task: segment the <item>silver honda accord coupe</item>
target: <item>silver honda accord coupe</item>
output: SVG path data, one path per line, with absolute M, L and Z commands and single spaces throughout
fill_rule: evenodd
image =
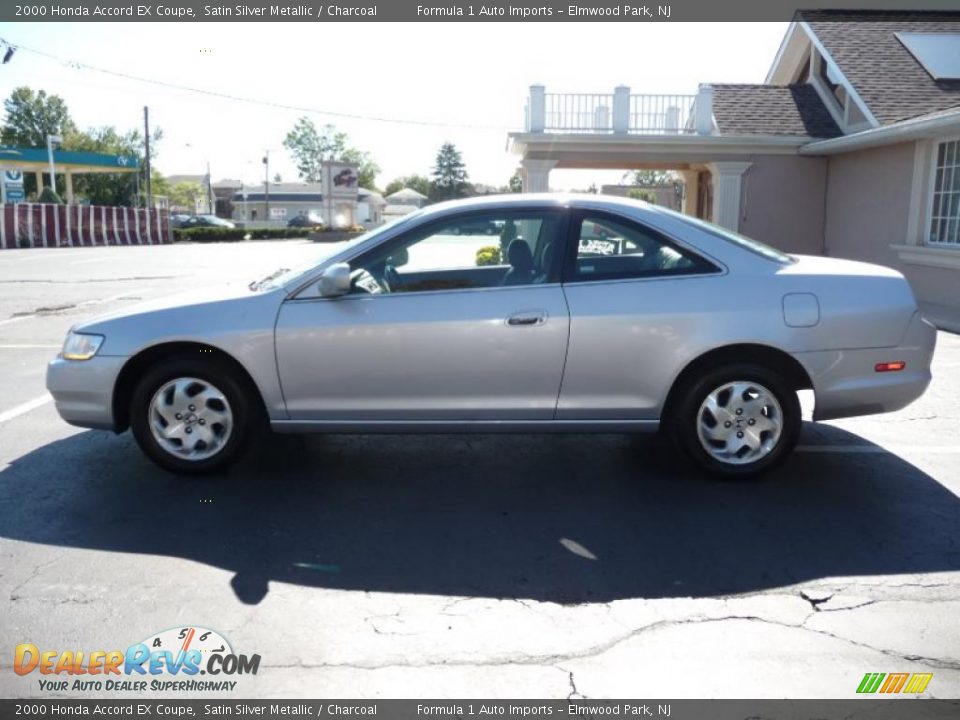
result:
M 47 384 L 62 418 L 75 426 L 132 432 L 145 454 L 162 467 L 184 475 L 224 469 L 269 428 L 276 432 L 366 433 L 375 432 L 633 432 L 660 429 L 700 467 L 723 476 L 738 477 L 768 470 L 792 451 L 802 424 L 797 390 L 813 390 L 816 420 L 899 410 L 922 394 L 928 384 L 936 330 L 921 317 L 905 277 L 886 267 L 836 259 L 792 256 L 713 225 L 644 203 L 601 196 L 516 195 L 438 204 L 335 247 L 308 267 L 281 269 L 247 285 L 228 286 L 129 307 L 71 328 L 60 354 L 48 365 Z

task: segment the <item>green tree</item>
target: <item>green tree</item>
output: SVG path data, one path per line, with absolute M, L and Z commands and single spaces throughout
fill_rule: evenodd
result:
M 48 135 L 65 136 L 76 129 L 63 98 L 56 95 L 49 95 L 43 90 L 35 91 L 28 87 L 22 86 L 13 90 L 9 98 L 4 101 L 5 118 L 0 131 L 0 144 L 23 147 L 35 147 L 46 148 Z M 33 173 L 26 173 L 24 189 L 28 196 L 35 196 L 39 191 Z
M 375 188 L 375 179 L 380 169 L 369 153 L 350 146 L 348 135 L 328 124 L 319 131 L 311 119 L 305 116 L 300 118 L 284 140 L 283 145 L 291 155 L 296 165 L 300 178 L 307 182 L 320 182 L 322 163 L 326 161 L 342 161 L 356 166 L 360 186 L 370 189 Z
M 630 184 L 648 186 L 665 186 L 672 185 L 675 179 L 672 172 L 661 170 L 638 170 L 628 173 L 628 177 L 632 175 Z
M 76 129 L 63 98 L 56 95 L 48 95 L 43 89 L 37 92 L 26 86 L 15 88 L 8 100 L 4 101 L 5 117 L 0 136 L 3 144 L 27 147 L 46 147 L 47 135 L 65 136 Z
M 460 152 L 453 143 L 445 142 L 441 147 L 437 155 L 435 165 L 432 172 L 433 178 L 431 199 L 451 199 L 465 196 L 469 187 L 467 171 Z
M 395 179 L 388 184 L 384 191 L 385 195 L 390 195 L 404 188 L 409 188 L 418 192 L 430 198 L 432 191 L 432 183 L 430 179 L 421 175 L 414 174 Z
M 508 191 L 511 193 L 521 193 L 523 189 L 522 182 L 521 172 L 518 168 L 508 181 Z
M 67 150 L 94 152 L 137 158 L 140 171 L 136 173 L 102 173 L 77 175 L 74 180 L 74 193 L 78 199 L 84 199 L 95 205 L 133 206 L 139 203 L 138 192 L 144 194 L 145 151 L 142 133 L 137 129 L 121 132 L 111 126 L 103 126 L 82 131 L 73 131 L 64 137 L 63 147 Z M 151 174 L 151 189 L 153 195 L 167 195 L 170 187 L 154 167 Z M 151 159 L 155 160 L 157 147 L 163 135 L 161 128 L 154 128 L 151 132 Z
M 167 194 L 171 208 L 185 209 L 192 213 L 195 211 L 198 199 L 205 197 L 207 191 L 205 187 L 199 183 L 190 181 L 181 181 L 170 186 Z

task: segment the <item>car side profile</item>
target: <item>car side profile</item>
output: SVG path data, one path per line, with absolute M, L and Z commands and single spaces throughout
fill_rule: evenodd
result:
M 796 444 L 802 421 L 797 390 L 813 390 L 815 420 L 893 411 L 921 396 L 929 382 L 936 330 L 920 316 L 908 282 L 894 270 L 865 263 L 785 254 L 716 226 L 641 202 L 600 196 L 516 195 L 446 203 L 423 209 L 336 248 L 309 267 L 280 270 L 257 282 L 150 301 L 72 327 L 61 354 L 48 365 L 47 384 L 62 418 L 73 425 L 122 432 L 129 428 L 145 453 L 162 468 L 187 475 L 227 468 L 267 427 L 276 432 L 635 432 L 661 430 L 702 468 L 728 478 L 756 474 L 781 462 Z M 480 263 L 477 251 L 491 252 L 490 226 L 499 229 L 502 264 Z

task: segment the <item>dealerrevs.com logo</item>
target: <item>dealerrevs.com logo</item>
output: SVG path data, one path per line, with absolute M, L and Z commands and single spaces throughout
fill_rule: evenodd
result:
M 37 675 L 38 689 L 45 692 L 82 691 L 100 692 L 107 691 L 233 691 L 238 683 L 233 677 L 257 673 L 261 658 L 259 654 L 247 655 L 235 653 L 229 642 L 215 631 L 199 627 L 169 628 L 123 650 L 57 650 L 41 649 L 33 643 L 23 643 L 16 646 L 14 656 L 14 671 L 21 676 Z

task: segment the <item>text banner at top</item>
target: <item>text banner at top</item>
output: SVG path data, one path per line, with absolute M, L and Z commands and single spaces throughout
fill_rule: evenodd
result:
M 658 0 L 654 2 L 610 2 L 606 0 L 582 0 L 578 3 L 523 0 L 490 3 L 443 0 L 434 3 L 412 0 L 347 0 L 331 3 L 309 2 L 217 2 L 190 0 L 163 2 L 111 0 L 64 0 L 57 2 L 0 3 L 0 22 L 265 22 L 434 22 L 451 21 L 474 22 L 601 22 L 786 21 L 792 19 L 798 9 L 830 8 L 836 10 L 927 10 L 960 11 L 960 0 L 763 0 Z M 846 19 L 857 20 L 854 12 Z

